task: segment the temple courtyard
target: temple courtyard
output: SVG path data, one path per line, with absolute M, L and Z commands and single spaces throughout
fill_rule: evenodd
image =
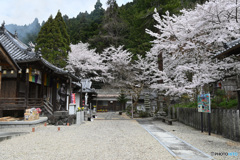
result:
M 201 131 L 194 129 L 178 122 L 175 122 L 171 125 L 158 120 L 152 120 L 152 118 L 146 118 L 132 119 L 125 115 L 127 114 L 120 115 L 116 112 L 108 112 L 104 113 L 98 113 L 96 118 L 92 121 L 86 121 L 82 124 L 78 125 L 74 124 L 69 126 L 37 125 L 33 133 L 32 127 L 24 127 L 4 128 L 0 129 L 0 134 L 15 132 L 24 132 L 24 134 L 0 141 L 0 159 L 25 159 L 23 160 L 30 159 L 64 159 L 109 160 L 133 160 L 138 159 L 142 160 L 181 159 L 240 159 L 240 143 L 224 138 L 221 136 L 213 134 L 210 137 L 207 132 L 201 133 Z

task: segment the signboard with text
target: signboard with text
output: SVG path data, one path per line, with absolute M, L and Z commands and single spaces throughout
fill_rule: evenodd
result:
M 71 103 L 76 104 L 76 98 L 75 93 L 72 93 L 71 99 Z
M 198 95 L 198 112 L 211 113 L 211 105 L 210 94 L 200 94 L 202 95 Z

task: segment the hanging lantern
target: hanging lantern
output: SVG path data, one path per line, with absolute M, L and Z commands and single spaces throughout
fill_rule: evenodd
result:
M 22 72 L 21 68 L 18 72 L 20 75 Z
M 10 70 L 12 71 L 9 73 L 14 74 L 14 70 Z
M 3 70 L 3 74 L 7 74 L 7 70 Z
M 29 73 L 29 68 L 26 68 L 26 73 Z

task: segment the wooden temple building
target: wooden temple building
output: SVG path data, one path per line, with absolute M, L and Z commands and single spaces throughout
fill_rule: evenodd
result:
M 220 60 L 228 57 L 232 56 L 240 62 L 240 38 L 238 39 L 237 39 L 226 44 L 225 45 L 225 49 L 222 51 L 216 54 L 214 58 L 216 58 Z M 228 81 L 228 79 L 231 79 L 231 84 L 235 84 L 235 86 L 233 90 L 233 91 L 237 93 L 238 102 L 238 106 L 237 109 L 240 110 L 240 75 L 238 72 L 237 74 L 232 76 L 233 77 L 228 78 L 227 77 L 225 81 Z
M 44 108 L 50 113 L 59 110 L 59 98 L 58 91 L 62 84 L 65 84 L 67 92 L 70 96 L 66 96 L 66 110 L 71 100 L 72 91 L 77 89 L 76 88 L 81 87 L 76 85 L 80 80 L 79 78 L 65 70 L 57 67 L 50 63 L 42 57 L 40 53 L 36 53 L 29 47 L 20 41 L 17 36 L 9 32 L 5 27 L 3 22 L 0 28 L 0 117 L 6 116 L 23 117 L 25 109 L 30 108 L 37 108 L 39 107 Z

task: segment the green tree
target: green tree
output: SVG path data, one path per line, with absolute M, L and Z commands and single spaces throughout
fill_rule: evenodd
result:
M 60 10 L 54 20 L 52 16 L 52 14 L 47 21 L 42 27 L 38 35 L 37 40 L 36 39 L 37 44 L 35 48 L 36 51 L 40 51 L 44 58 L 50 62 L 51 63 L 59 67 L 65 67 L 68 53 L 70 50 L 69 44 L 70 46 L 70 44 L 68 35 L 66 31 L 66 26 L 63 20 L 64 19 L 59 17 L 61 16 Z
M 97 35 L 92 38 L 91 38 L 89 42 L 92 48 L 96 48 L 96 51 L 100 53 L 106 48 L 112 45 L 113 46 L 117 47 L 123 44 L 124 36 L 126 35 L 127 25 L 121 18 L 119 12 L 119 8 L 116 2 L 116 0 L 108 0 L 107 2 L 108 6 L 107 10 L 106 10 L 103 18 L 103 22 L 100 30 L 98 35 Z
M 95 8 L 90 14 L 86 12 L 82 13 L 82 12 L 79 13 L 76 18 L 67 19 L 69 18 L 66 16 L 64 16 L 64 20 L 67 25 L 67 29 L 68 33 L 70 36 L 70 41 L 72 44 L 76 44 L 80 42 L 86 43 L 90 41 L 88 40 L 94 36 L 99 34 L 99 28 L 101 28 L 101 25 L 102 23 L 105 10 L 102 7 L 102 3 L 99 1 L 101 0 L 97 0 L 96 5 L 95 3 Z
M 71 50 L 70 47 L 70 38 L 67 31 L 65 22 L 64 21 L 62 15 L 60 11 L 59 10 L 54 20 L 56 23 L 56 24 L 59 28 L 62 36 L 64 45 L 64 49 L 68 52 Z
M 149 51 L 152 46 L 151 45 L 150 41 L 154 40 L 153 39 L 152 37 L 145 33 L 145 29 L 147 28 L 153 30 L 155 30 L 155 22 L 153 18 L 154 11 L 155 7 L 161 15 L 165 14 L 166 11 L 168 11 L 172 14 L 177 14 L 180 8 L 180 0 L 135 0 L 131 3 L 128 3 L 120 8 L 120 14 L 123 20 L 127 23 L 129 27 L 128 32 L 124 40 L 124 44 L 128 50 L 132 52 L 134 55 L 135 60 L 138 54 L 145 56 L 146 51 Z
M 124 110 L 125 108 L 126 103 L 128 100 L 126 95 L 122 89 L 118 97 L 117 98 L 118 103 L 119 102 L 121 106 L 121 110 Z

